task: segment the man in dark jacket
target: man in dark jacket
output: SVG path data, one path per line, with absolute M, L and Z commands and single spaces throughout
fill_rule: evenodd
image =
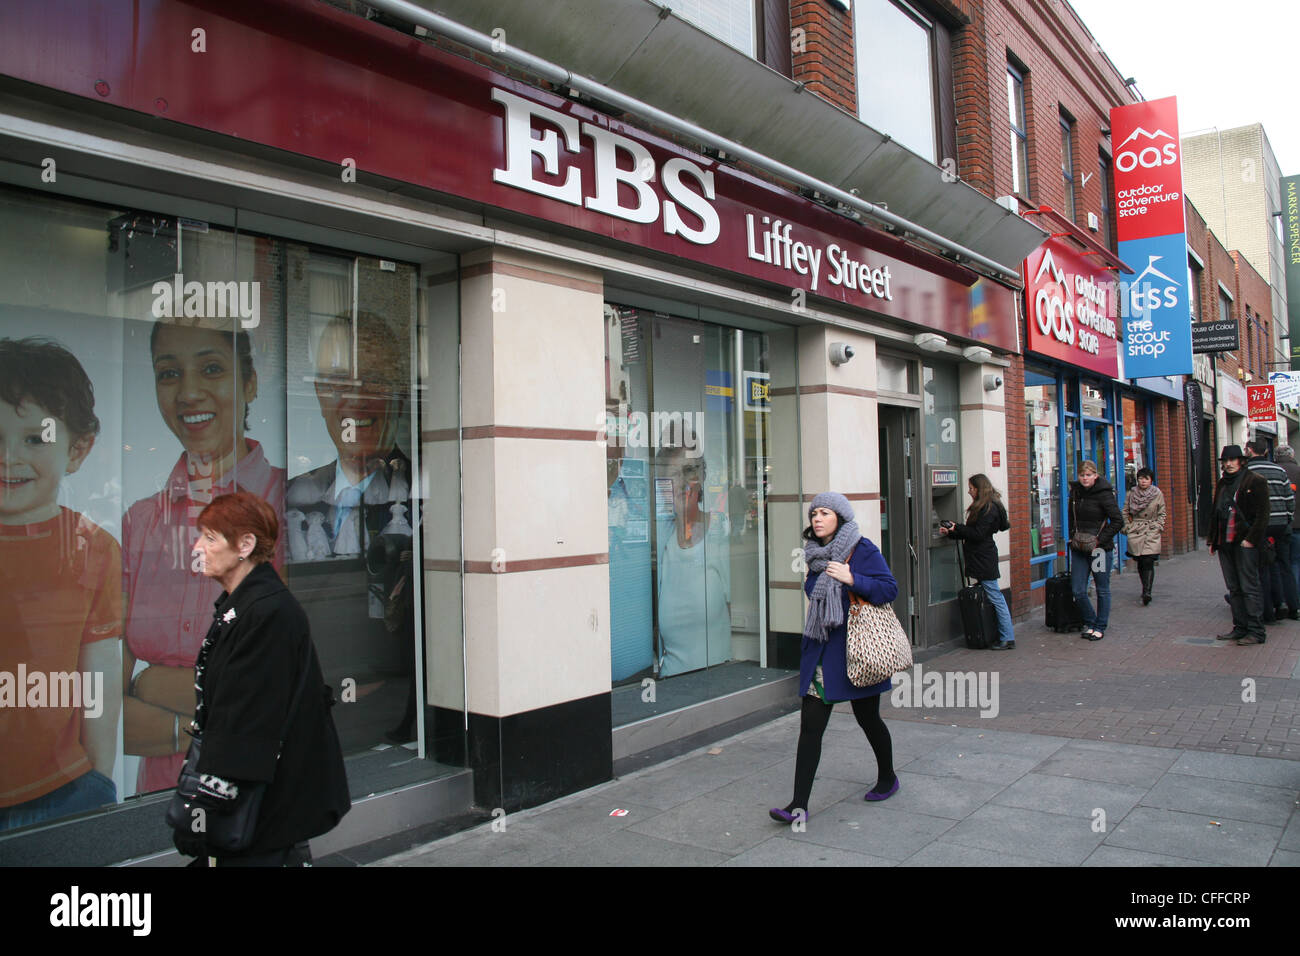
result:
M 1290 536 L 1290 568 L 1281 568 L 1284 574 L 1289 573 L 1291 581 L 1296 584 L 1298 596 L 1300 594 L 1300 507 L 1294 513 Z M 1287 473 L 1293 493 L 1300 493 L 1300 464 L 1297 464 L 1294 451 L 1289 445 L 1280 445 L 1275 451 L 1275 462 Z
M 1265 446 L 1251 442 L 1244 447 L 1248 468 L 1268 481 L 1270 492 L 1270 512 L 1266 540 L 1267 547 L 1261 554 L 1263 561 L 1260 577 L 1263 620 L 1267 624 L 1284 619 L 1300 620 L 1300 600 L 1297 596 L 1295 580 L 1288 582 L 1281 573 L 1281 568 L 1291 566 L 1290 533 L 1295 510 L 1295 497 L 1290 478 L 1284 469 L 1268 460 Z M 1281 606 L 1285 599 L 1287 610 Z
M 1268 481 L 1246 468 L 1245 456 L 1238 445 L 1227 445 L 1221 453 L 1223 473 L 1216 486 L 1210 529 L 1207 540 L 1210 551 L 1218 554 L 1232 609 L 1233 627 L 1230 633 L 1218 635 L 1220 640 L 1234 640 L 1240 645 L 1263 644 L 1265 640 L 1259 579 L 1259 553 L 1264 544 L 1267 532 L 1270 505 Z

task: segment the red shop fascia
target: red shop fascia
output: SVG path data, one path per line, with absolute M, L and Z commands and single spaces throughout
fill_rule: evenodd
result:
M 1108 380 L 1119 379 L 1119 273 L 1132 271 L 1124 262 L 1050 207 L 1041 207 L 1024 215 L 1050 231 L 1049 239 L 1026 258 L 1023 264 L 1026 326 L 1025 355 L 1035 355 L 1081 369 Z
M 532 86 L 419 40 L 311 0 L 273 0 L 219 4 L 151 0 L 106 5 L 96 0 L 62 0 L 57 19 L 40 4 L 7 4 L 0 8 L 0 71 L 18 79 L 176 124 L 193 127 L 314 158 L 364 183 L 368 175 L 417 185 L 462 208 L 502 210 L 540 220 L 558 230 L 606 240 L 769 284 L 783 302 L 819 297 L 1009 352 L 1019 351 L 1013 290 L 878 229 L 864 226 L 817 203 L 570 99 Z M 203 52 L 195 50 L 195 30 L 203 30 Z M 1102 352 L 1114 362 L 1113 338 Z

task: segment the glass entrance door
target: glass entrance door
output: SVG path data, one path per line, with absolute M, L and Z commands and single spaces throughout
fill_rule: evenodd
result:
M 879 436 L 881 536 L 880 549 L 898 583 L 899 591 L 893 607 L 906 632 L 915 644 L 918 624 L 915 614 L 920 574 L 917 547 L 917 523 L 914 504 L 913 450 L 916 442 L 916 412 L 910 409 L 881 405 L 878 410 Z

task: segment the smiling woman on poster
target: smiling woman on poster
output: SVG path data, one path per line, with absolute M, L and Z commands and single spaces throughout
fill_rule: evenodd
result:
M 168 428 L 180 441 L 183 449 L 162 490 L 131 505 L 123 520 L 123 576 L 127 603 L 123 676 L 125 691 L 124 752 L 145 757 L 139 776 L 140 793 L 174 787 L 188 741 L 180 730 L 194 706 L 194 663 L 221 587 L 194 567 L 190 552 L 196 536 L 194 519 L 218 494 L 245 489 L 268 502 L 282 516 L 286 470 L 269 465 L 258 442 L 245 437 L 249 404 L 256 398 L 258 386 L 249 333 L 158 323 L 152 329 L 150 344 L 157 408 Z M 274 565 L 283 567 L 283 536 L 275 549 Z

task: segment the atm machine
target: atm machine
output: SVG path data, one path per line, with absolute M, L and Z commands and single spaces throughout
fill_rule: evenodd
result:
M 957 559 L 957 548 L 952 539 L 940 534 L 941 521 L 963 522 L 966 495 L 962 494 L 963 485 L 958 467 L 927 465 L 925 469 L 927 521 L 929 532 L 927 544 L 927 571 L 925 578 L 927 592 L 926 625 L 933 644 L 961 632 L 959 609 L 956 604 L 957 593 L 962 586 Z

